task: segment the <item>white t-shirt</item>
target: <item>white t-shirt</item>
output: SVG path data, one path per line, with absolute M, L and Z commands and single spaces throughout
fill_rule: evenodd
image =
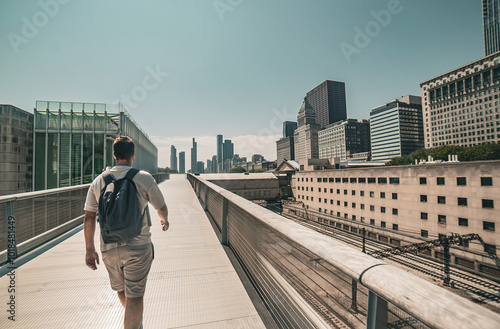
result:
M 145 171 L 140 170 L 134 177 L 133 180 L 137 188 L 139 205 L 142 213 L 144 214 L 143 219 L 143 224 L 141 234 L 125 242 L 113 243 L 105 244 L 102 240 L 102 235 L 100 241 L 101 252 L 120 246 L 127 245 L 141 245 L 151 243 L 151 235 L 148 220 L 149 215 L 146 209 L 149 202 L 156 209 L 162 208 L 165 204 L 164 198 L 152 175 Z M 98 204 L 101 191 L 105 185 L 102 174 L 96 177 L 89 188 L 84 209 L 86 211 L 98 212 Z M 110 172 L 115 180 L 123 179 L 131 167 L 118 165 L 112 168 L 107 168 L 105 172 Z

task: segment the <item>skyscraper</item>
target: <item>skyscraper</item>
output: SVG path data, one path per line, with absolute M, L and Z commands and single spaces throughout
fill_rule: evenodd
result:
M 211 163 L 212 167 L 211 168 L 211 172 L 213 173 L 217 173 L 218 171 L 218 157 L 215 155 L 213 155 Z
M 299 111 L 298 118 L 298 126 L 294 134 L 295 161 L 298 161 L 304 159 L 316 159 L 319 157 L 318 150 L 318 132 L 322 129 L 316 122 L 316 117 L 314 109 L 308 101 L 308 97 L 304 97 L 303 103 Z
M 193 172 L 204 173 L 204 162 L 202 161 L 198 161 L 196 166 L 196 170 Z
M 279 139 L 281 140 L 276 141 L 277 147 L 277 159 L 278 163 L 282 162 L 285 159 L 290 160 L 294 160 L 295 156 L 294 143 L 294 139 L 293 135 L 291 136 L 286 137 Z
M 177 156 L 176 149 L 174 145 L 171 146 L 170 164 L 170 169 L 173 170 L 178 170 L 177 163 Z
M 482 0 L 483 10 L 483 28 L 485 51 L 485 55 L 487 56 L 496 52 L 500 51 L 500 26 L 499 22 L 500 18 L 499 12 L 500 0 Z
M 185 152 L 183 151 L 181 152 L 179 152 L 179 173 L 185 173 Z
M 212 161 L 211 159 L 207 159 L 206 163 L 207 165 L 205 172 L 208 173 L 212 173 Z
M 316 123 L 323 128 L 329 124 L 346 119 L 347 118 L 346 109 L 345 84 L 344 82 L 325 80 L 325 81 L 311 90 L 306 95 L 307 99 L 314 110 L 316 114 Z
M 407 96 L 393 100 L 381 106 L 374 108 L 370 113 L 371 148 L 372 152 L 372 160 L 377 161 L 386 162 L 395 157 L 411 153 L 424 147 L 424 137 L 422 113 L 421 97 L 409 95 Z
M 369 120 L 364 119 L 360 120 L 352 119 L 349 119 L 334 123 L 326 127 L 325 129 L 318 132 L 319 158 L 321 159 L 338 158 L 343 161 L 346 161 L 352 154 L 368 152 L 370 151 L 370 125 Z
M 217 162 L 218 164 L 222 164 L 223 162 L 223 135 L 217 135 Z
M 193 145 L 191 149 L 191 172 L 193 173 L 197 172 L 197 162 L 198 164 L 197 157 L 197 144 L 195 140 L 195 138 L 193 138 L 192 141 Z
M 223 163 L 227 160 L 232 160 L 234 153 L 234 144 L 230 141 L 232 140 L 225 140 L 223 144 Z
M 293 137 L 294 132 L 297 127 L 297 122 L 291 121 L 287 121 L 283 122 L 283 138 L 285 138 L 291 136 Z

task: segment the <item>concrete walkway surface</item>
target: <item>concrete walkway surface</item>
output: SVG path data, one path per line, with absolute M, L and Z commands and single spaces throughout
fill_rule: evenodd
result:
M 263 323 L 221 245 L 193 190 L 184 175 L 172 175 L 172 179 L 159 184 L 164 195 L 169 209 L 170 230 L 166 232 L 162 231 L 156 211 L 151 209 L 153 225 L 151 229 L 155 248 L 155 258 L 149 275 L 145 298 L 144 329 L 155 328 L 265 328 Z M 84 259 L 85 252 L 83 231 L 80 226 L 76 234 L 15 270 L 12 281 L 7 274 L 0 279 L 0 328 L 122 328 L 123 309 L 114 291 L 110 288 L 107 272 L 102 262 L 95 272 L 85 266 Z M 15 321 L 9 320 L 9 307 L 11 283 L 15 286 Z M 96 247 L 98 248 L 98 232 L 97 228 L 96 237 Z

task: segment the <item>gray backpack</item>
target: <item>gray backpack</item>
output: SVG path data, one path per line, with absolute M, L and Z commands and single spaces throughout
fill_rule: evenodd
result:
M 104 243 L 110 243 L 123 242 L 131 239 L 139 235 L 142 229 L 142 221 L 143 215 L 140 209 L 136 187 L 133 178 L 140 170 L 131 167 L 124 178 L 117 180 L 108 172 L 103 175 L 105 185 L 100 194 L 98 209 L 98 219 L 101 229 L 101 235 Z M 109 184 L 113 184 L 113 190 L 107 188 Z

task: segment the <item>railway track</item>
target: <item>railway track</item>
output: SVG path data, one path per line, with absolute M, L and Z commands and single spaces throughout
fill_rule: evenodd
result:
M 493 302 L 500 305 L 500 284 L 496 282 L 475 276 L 455 268 L 450 268 L 451 281 L 455 288 L 465 291 L 475 296 L 475 301 L 483 303 L 486 302 Z M 411 254 L 404 254 L 400 255 L 395 255 L 388 257 L 388 259 L 402 266 L 419 272 L 431 278 L 439 280 L 443 279 L 443 264 L 421 257 Z M 281 215 L 302 225 L 326 235 L 330 236 L 347 244 L 358 248 L 362 251 L 362 237 L 321 223 L 307 221 L 300 217 L 289 214 L 282 213 Z M 378 250 L 387 249 L 387 245 L 382 244 L 366 238 L 365 247 L 367 253 Z M 278 212 L 278 209 L 274 207 L 269 207 L 270 210 Z

